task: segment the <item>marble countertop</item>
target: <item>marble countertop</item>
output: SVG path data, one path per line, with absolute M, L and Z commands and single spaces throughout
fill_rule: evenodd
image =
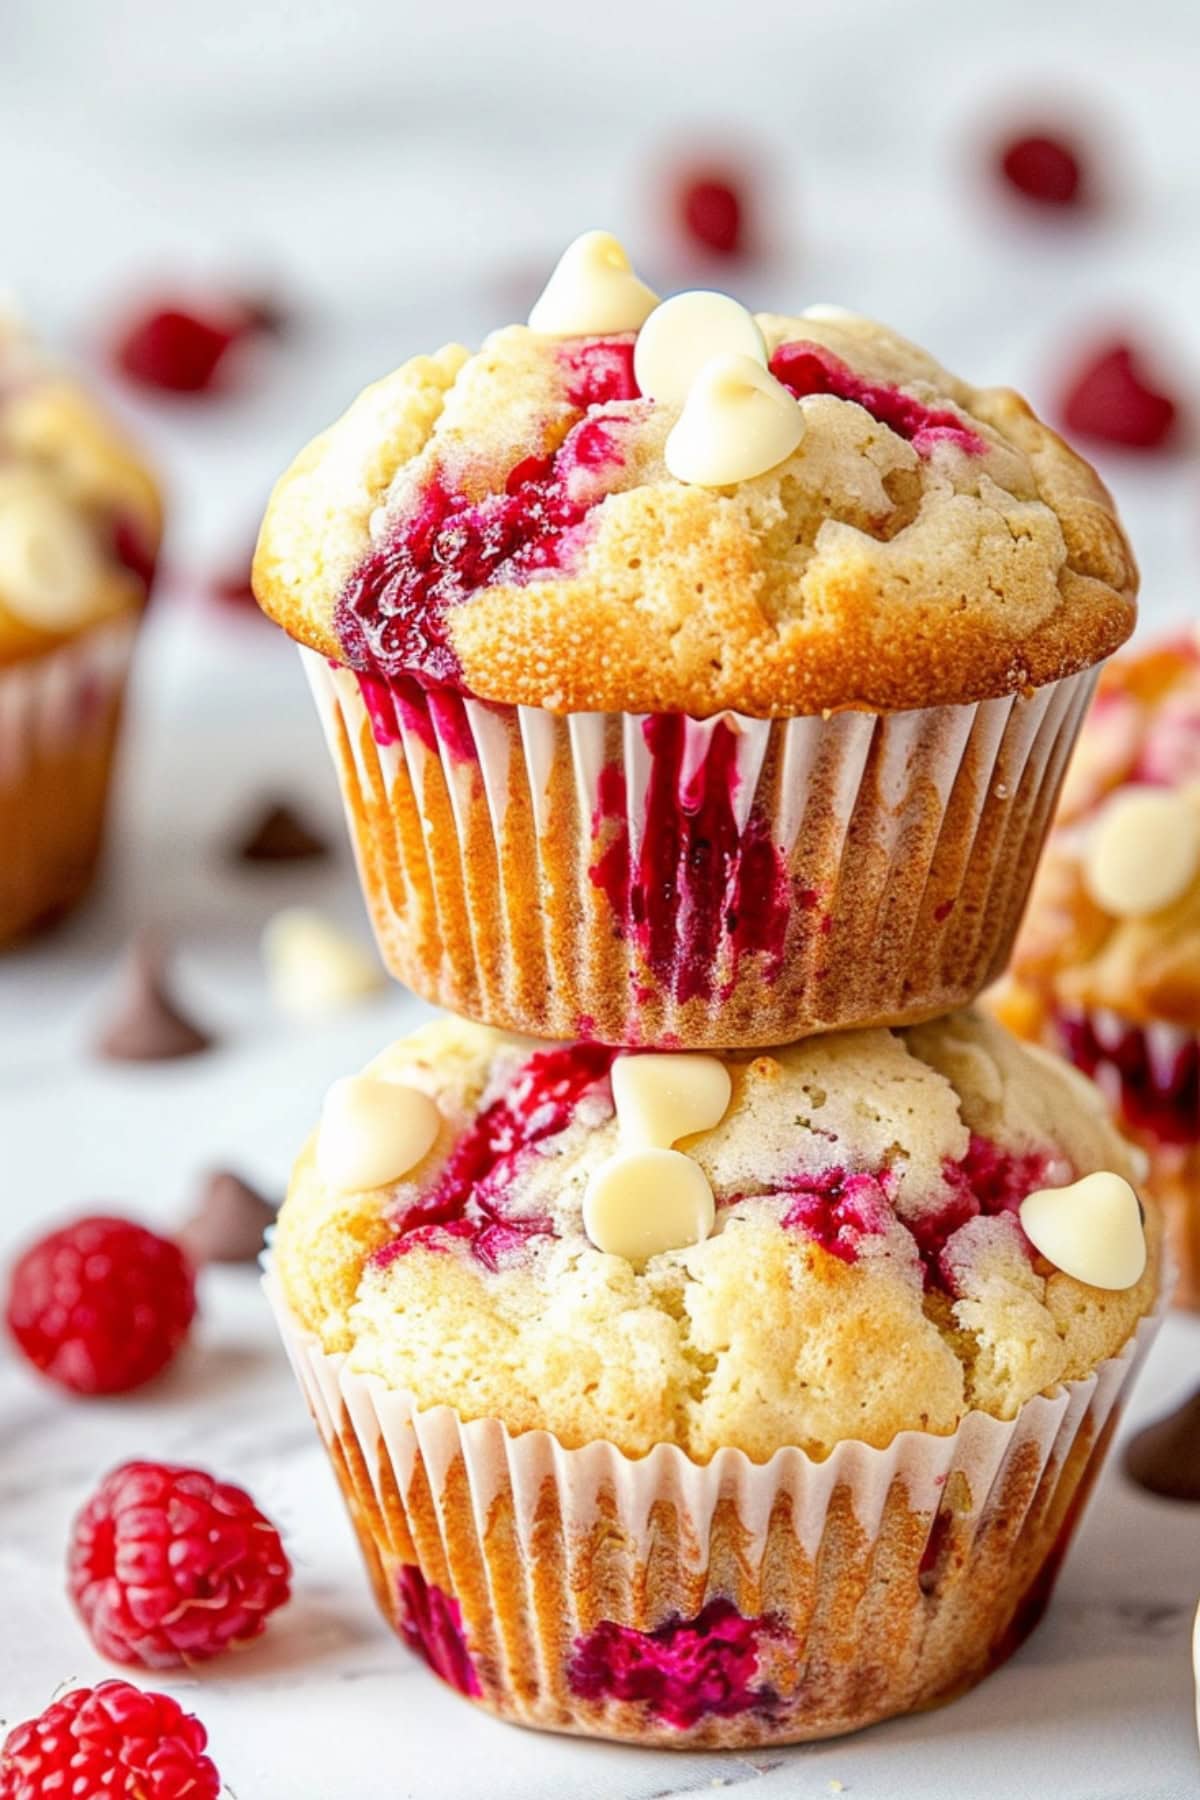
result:
M 395 989 L 321 1026 L 298 1028 L 271 1012 L 257 951 L 262 923 L 285 902 L 312 902 L 366 933 L 348 857 L 312 872 L 231 869 L 221 846 L 266 793 L 298 796 L 338 836 L 338 802 L 295 655 L 264 626 L 204 603 L 203 579 L 244 557 L 269 484 L 287 457 L 364 383 L 411 352 L 522 312 L 563 241 L 584 225 L 611 224 L 663 288 L 716 280 L 763 304 L 839 300 L 891 319 L 973 378 L 1011 380 L 1045 403 L 1081 333 L 1130 316 L 1176 379 L 1200 386 L 1200 167 L 1194 154 L 1197 11 L 1180 0 L 1093 0 L 1085 60 L 1071 13 L 1020 0 L 991 13 L 934 0 L 815 0 L 801 10 L 764 0 L 749 32 L 716 0 L 697 0 L 686 35 L 636 0 L 609 0 L 601 31 L 586 9 L 468 0 L 441 14 L 393 0 L 297 7 L 280 0 L 205 0 L 204 10 L 133 0 L 10 0 L 0 30 L 0 166 L 11 171 L 0 270 L 59 344 L 87 357 L 112 298 L 159 269 L 265 273 L 296 306 L 298 323 L 243 393 L 204 409 L 121 398 L 172 479 L 171 575 L 146 631 L 106 879 L 93 904 L 55 936 L 0 959 L 0 1264 L 44 1223 L 101 1204 L 179 1224 L 205 1167 L 229 1165 L 275 1193 L 328 1085 L 414 1021 L 417 1004 Z M 377 1619 L 334 1485 L 250 1270 L 207 1272 L 196 1344 L 161 1384 L 126 1401 L 73 1405 L 33 1379 L 0 1339 L 0 1718 L 38 1712 L 58 1684 L 104 1675 L 63 1595 L 63 1559 L 71 1514 L 108 1466 L 138 1454 L 199 1463 L 246 1484 L 287 1533 L 296 1595 L 261 1643 L 237 1658 L 162 1684 L 199 1713 L 236 1800 L 639 1800 L 744 1788 L 767 1797 L 847 1794 L 858 1800 L 1185 1800 L 1200 1789 L 1189 1651 L 1190 1618 L 1200 1593 L 1200 1511 L 1141 1496 L 1110 1465 L 1041 1630 L 1010 1664 L 954 1707 L 829 1744 L 752 1756 L 649 1753 L 524 1733 L 477 1714 L 438 1684 Z M 1049 232 L 989 205 L 966 177 L 962 146 L 1019 92 L 1067 88 L 1111 125 L 1117 205 L 1105 221 Z M 645 175 L 666 142 L 707 143 L 706 120 L 762 150 L 774 228 L 769 257 L 733 276 L 681 268 L 661 252 Z M 191 1063 L 135 1068 L 98 1064 L 87 1049 L 130 929 L 149 922 L 166 928 L 186 1002 L 218 1032 L 218 1048 Z M 1143 564 L 1149 625 L 1195 616 L 1200 476 L 1190 455 L 1103 460 Z M 1134 1397 L 1127 1428 L 1183 1397 L 1200 1371 L 1200 1319 L 1169 1318 Z

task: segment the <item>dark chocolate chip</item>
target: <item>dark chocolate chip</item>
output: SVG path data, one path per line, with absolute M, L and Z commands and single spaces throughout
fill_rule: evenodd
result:
M 163 952 L 156 939 L 141 933 L 132 941 L 126 956 L 116 1003 L 110 1018 L 95 1040 L 95 1052 L 104 1059 L 128 1061 L 153 1061 L 183 1057 L 205 1051 L 213 1041 L 210 1035 L 183 1013 L 170 991 Z
M 235 855 L 238 860 L 254 863 L 269 863 L 320 860 L 329 856 L 329 846 L 288 804 L 281 802 L 267 805 L 259 817 L 236 846 Z
M 233 1172 L 222 1170 L 208 1174 L 201 1189 L 193 1215 L 179 1235 L 180 1244 L 199 1267 L 211 1263 L 253 1263 L 262 1250 L 265 1231 L 274 1221 L 278 1207 Z
M 1181 1501 L 1200 1502 L 1200 1389 L 1174 1412 L 1137 1433 L 1126 1447 L 1124 1462 L 1126 1473 L 1138 1485 L 1157 1495 Z

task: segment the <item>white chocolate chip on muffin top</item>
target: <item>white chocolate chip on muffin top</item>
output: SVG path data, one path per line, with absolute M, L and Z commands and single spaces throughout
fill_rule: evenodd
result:
M 1155 1298 L 1159 1228 L 1153 1208 L 1146 1217 L 1147 1265 L 1127 1286 L 1103 1289 L 1043 1259 L 1022 1229 L 1019 1210 L 1031 1195 L 1083 1184 L 1064 1204 L 1085 1217 L 1088 1177 L 1134 1178 L 1130 1153 L 1075 1077 L 975 1014 L 958 1014 L 903 1031 L 870 1030 L 806 1040 L 782 1050 L 711 1057 L 622 1055 L 595 1044 L 537 1045 L 447 1018 L 396 1045 L 365 1072 L 372 1082 L 418 1089 L 435 1104 L 440 1123 L 422 1161 L 385 1185 L 353 1192 L 324 1178 L 315 1142 L 302 1153 L 279 1221 L 275 1267 L 291 1312 L 354 1369 L 469 1417 L 499 1417 L 514 1431 L 545 1427 L 570 1446 L 606 1438 L 636 1456 L 665 1441 L 702 1460 L 729 1444 L 760 1460 L 789 1443 L 822 1457 L 843 1438 L 884 1445 L 905 1428 L 950 1433 L 971 1407 L 1011 1419 L 1026 1400 L 1118 1353 Z

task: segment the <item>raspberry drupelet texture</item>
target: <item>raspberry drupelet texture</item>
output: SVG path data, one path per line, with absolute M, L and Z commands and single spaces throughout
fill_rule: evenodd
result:
M 143 1691 L 116 1679 L 91 1688 L 74 1689 L 52 1703 L 39 1717 L 14 1726 L 0 1750 L 0 1800 L 157 1800 L 219 1800 L 221 1785 L 217 1770 L 206 1753 L 207 1735 L 201 1723 L 169 1696 Z
M 635 1457 L 672 1442 L 700 1461 L 729 1444 L 762 1461 L 788 1443 L 821 1457 L 845 1437 L 883 1446 L 905 1428 L 951 1433 L 971 1407 L 1010 1419 L 1031 1396 L 1087 1372 L 1124 1343 L 1154 1298 L 1155 1255 L 1137 1288 L 1102 1294 L 1044 1263 L 1024 1237 L 1017 1214 L 1024 1196 L 1104 1167 L 1131 1178 L 1135 1170 L 1098 1097 L 1071 1069 L 1025 1047 L 975 1014 L 958 1014 L 918 1027 L 826 1035 L 771 1052 L 722 1053 L 733 1094 L 722 1122 L 677 1144 L 704 1172 L 716 1201 L 716 1226 L 702 1243 L 650 1255 L 643 1267 L 597 1249 L 583 1226 L 588 1182 L 618 1147 L 611 1077 L 614 1052 L 589 1043 L 546 1048 L 454 1020 L 438 1021 L 384 1054 L 370 1073 L 418 1087 L 437 1101 L 443 1124 L 429 1152 L 404 1178 L 368 1192 L 339 1192 L 320 1177 L 312 1144 L 300 1157 L 279 1223 L 274 1262 L 291 1313 L 354 1370 L 415 1393 L 419 1406 L 452 1405 L 464 1418 L 500 1417 L 513 1432 L 544 1427 L 571 1448 L 604 1438 Z
M 1129 634 L 1137 574 L 1107 493 L 1093 473 L 1008 390 L 973 388 L 883 325 L 826 307 L 802 316 L 758 316 L 772 372 L 797 399 L 804 421 L 798 447 L 777 466 L 743 482 L 710 489 L 671 477 L 664 450 L 681 409 L 640 395 L 633 375 L 633 334 L 558 339 L 516 325 L 494 333 L 475 355 L 455 345 L 413 361 L 365 393 L 340 422 L 305 451 L 278 485 L 260 536 L 253 583 L 261 605 L 298 640 L 383 686 L 412 680 L 493 701 L 554 710 L 786 716 L 854 706 L 887 710 L 974 701 L 1049 683 L 1097 662 Z
M 6 1316 L 11 1335 L 30 1362 L 51 1380 L 79 1395 L 115 1394 L 137 1388 L 162 1371 L 184 1343 L 196 1312 L 195 1281 L 192 1267 L 178 1245 L 127 1219 L 89 1215 L 43 1237 L 23 1254 L 12 1270 Z
M 289 1599 L 291 1570 L 278 1533 L 244 1490 L 198 1469 L 135 1461 L 111 1472 L 75 1521 L 68 1557 L 68 1589 L 99 1652 L 113 1661 L 159 1670 L 206 1660 L 248 1643 L 263 1632 L 269 1615 Z

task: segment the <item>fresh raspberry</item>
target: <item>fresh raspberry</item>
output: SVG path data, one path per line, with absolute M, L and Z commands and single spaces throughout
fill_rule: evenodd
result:
M 220 1776 L 205 1751 L 207 1735 L 203 1725 L 168 1696 L 142 1691 L 123 1681 L 111 1680 L 92 1688 L 76 1688 L 52 1703 L 40 1716 L 15 1726 L 0 1751 L 0 1800 L 154 1800 L 220 1800 Z
M 1079 147 L 1064 137 L 1046 132 L 1033 132 L 1011 138 L 997 148 L 995 166 L 1001 178 L 1024 199 L 1048 208 L 1070 208 L 1085 205 L 1089 197 L 1083 156 Z
M 161 1371 L 183 1343 L 196 1312 L 194 1273 L 179 1246 L 130 1221 L 112 1217 L 84 1217 L 36 1242 L 18 1261 L 12 1273 L 6 1318 L 11 1335 L 34 1366 L 64 1387 L 83 1395 L 112 1394 L 139 1387 Z
M 68 1588 L 98 1651 L 112 1661 L 158 1669 L 207 1660 L 260 1635 L 269 1614 L 289 1599 L 291 1570 L 278 1533 L 245 1491 L 199 1470 L 147 1462 L 131 1462 L 110 1473 L 76 1519 L 68 1556 Z
M 266 309 L 235 302 L 206 311 L 171 303 L 154 306 L 130 320 L 112 346 L 112 359 L 118 370 L 143 387 L 167 392 L 201 394 L 215 387 L 230 350 L 254 333 L 275 330 L 277 321 Z
M 739 181 L 731 173 L 714 171 L 694 171 L 681 181 L 677 189 L 676 205 L 680 222 L 687 237 L 707 254 L 735 258 L 744 249 L 745 204 Z
M 1067 388 L 1060 407 L 1067 431 L 1131 449 L 1157 449 L 1166 444 L 1176 429 L 1180 411 L 1174 399 L 1153 386 L 1135 349 L 1122 341 L 1101 347 L 1077 372 Z

